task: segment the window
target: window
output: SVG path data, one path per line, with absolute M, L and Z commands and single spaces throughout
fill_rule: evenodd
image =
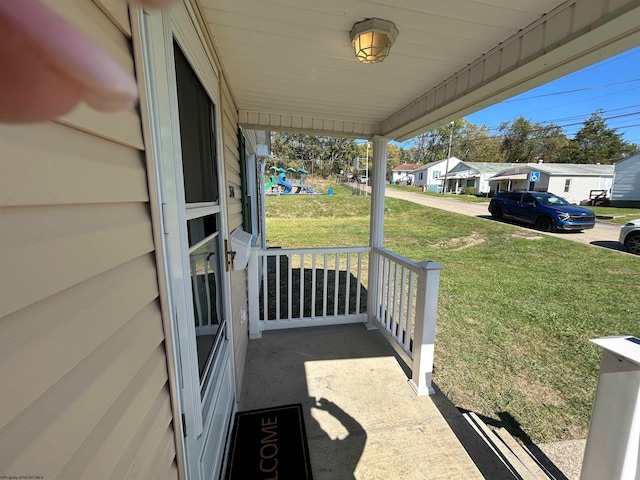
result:
M 571 179 L 566 179 L 565 181 L 564 192 L 566 193 L 570 191 Z
M 467 179 L 466 182 L 466 187 L 469 188 L 474 188 L 475 186 L 475 179 Z
M 419 175 L 419 180 L 423 180 L 423 172 L 420 172 Z
M 433 171 L 432 176 L 433 179 L 439 179 L 440 177 L 440 173 L 442 172 L 438 171 Z
M 522 197 L 522 194 L 518 193 L 511 193 L 507 195 L 507 199 L 511 201 L 518 202 L 520 202 Z
M 220 211 L 218 185 L 218 164 L 216 144 L 215 106 L 204 89 L 180 48 L 174 42 L 174 49 L 182 157 L 182 169 L 184 185 L 188 241 L 189 245 L 188 259 L 190 270 L 197 352 L 201 392 L 203 396 L 216 353 L 226 335 L 222 310 L 221 265 L 223 261 L 219 236 L 220 220 Z

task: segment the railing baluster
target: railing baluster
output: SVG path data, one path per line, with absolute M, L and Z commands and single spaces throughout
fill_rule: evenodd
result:
M 345 308 L 344 315 L 349 315 L 350 293 L 350 288 L 351 266 L 351 253 L 347 253 L 346 262 L 347 262 L 346 269 L 346 280 L 345 289 L 346 293 L 345 300 Z
M 314 252 L 312 255 L 312 276 L 311 299 L 311 318 L 315 318 L 316 294 L 316 255 Z
M 399 325 L 398 338 L 401 345 L 403 345 L 406 340 L 406 327 L 405 306 L 406 284 L 406 273 L 407 269 L 405 267 L 401 267 L 402 270 L 400 295 L 399 318 L 398 317 Z
M 340 258 L 340 254 L 336 252 L 335 259 L 334 284 L 334 311 L 333 316 L 337 316 L 338 307 L 339 289 L 339 275 L 340 271 L 339 268 Z
M 385 257 L 381 257 L 382 271 L 380 277 L 382 282 L 378 289 L 379 293 L 379 299 L 380 311 L 379 320 L 382 325 L 386 324 L 385 323 L 385 315 L 386 317 L 385 302 L 386 296 L 384 292 L 387 284 L 387 274 L 388 270 L 387 267 L 388 261 Z
M 390 299 L 391 288 L 392 276 L 392 264 L 391 260 L 387 260 L 387 265 L 388 273 L 386 285 L 386 297 L 385 320 L 385 324 L 387 331 L 389 331 L 391 319 L 391 315 L 390 310 L 391 310 Z
M 275 258 L 276 262 L 275 268 L 276 274 L 275 283 L 276 295 L 276 321 L 280 321 L 281 318 L 280 313 L 280 305 L 281 301 L 280 289 L 281 285 L 280 270 L 280 255 L 276 254 Z
M 287 255 L 287 280 L 288 278 L 287 287 L 288 292 L 287 297 L 287 317 L 290 321 L 293 317 L 292 308 L 292 265 L 293 255 Z
M 328 281 L 327 277 L 328 273 L 328 254 L 324 254 L 324 266 L 323 289 L 323 310 L 322 308 L 323 315 L 326 319 L 327 313 L 327 287 Z
M 305 283 L 304 254 L 300 254 L 300 294 L 299 298 L 300 302 L 299 318 L 302 319 L 304 311 L 304 297 Z
M 263 269 L 262 267 L 262 272 L 263 304 L 263 315 L 262 320 L 269 320 L 268 309 L 269 311 L 268 296 L 268 258 L 266 255 L 262 257 Z
M 360 313 L 360 305 L 361 299 L 360 299 L 362 279 L 361 277 L 362 269 L 362 253 L 358 253 L 357 277 L 357 284 L 356 301 L 356 309 L 355 313 L 358 314 Z
M 405 352 L 410 353 L 412 349 L 412 342 L 413 314 L 413 309 L 415 294 L 414 296 L 415 280 L 415 272 L 411 271 L 410 275 L 407 306 L 407 339 L 405 342 Z
M 384 312 L 383 307 L 383 290 L 385 283 L 385 270 L 384 265 L 386 260 L 383 256 L 378 256 L 377 262 L 378 272 L 377 276 L 378 280 L 378 286 L 376 294 L 377 298 L 375 302 L 376 306 L 376 311 L 374 316 L 379 323 L 382 323 L 383 316 Z
M 398 297 L 399 293 L 399 273 L 400 265 L 396 263 L 395 267 L 394 278 L 393 306 L 393 320 L 392 335 L 397 338 L 398 336 L 398 330 L 399 320 L 398 313 L 399 301 Z

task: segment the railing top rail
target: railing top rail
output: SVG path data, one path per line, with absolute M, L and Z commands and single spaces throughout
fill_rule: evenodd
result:
M 434 270 L 443 268 L 443 266 L 436 262 L 428 261 L 417 263 L 411 260 L 401 256 L 393 252 L 381 247 L 376 247 L 371 249 L 376 253 L 388 258 L 406 268 L 417 273 L 418 273 L 424 270 Z
M 264 250 L 257 249 L 258 256 L 287 255 L 311 254 L 322 255 L 324 254 L 361 253 L 371 252 L 371 247 L 367 246 L 356 246 L 352 247 L 330 247 L 308 248 L 284 248 L 280 249 L 278 248 Z

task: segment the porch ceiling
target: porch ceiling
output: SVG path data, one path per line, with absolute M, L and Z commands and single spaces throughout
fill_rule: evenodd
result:
M 377 134 L 402 140 L 454 118 L 470 113 L 611 55 L 640 44 L 640 2 L 636 0 L 574 0 L 563 2 L 556 0 L 382 0 L 197 0 L 238 106 L 242 125 L 253 128 L 300 131 L 367 138 Z M 369 17 L 378 17 L 393 21 L 400 32 L 389 57 L 382 64 L 364 65 L 355 59 L 348 35 L 353 24 Z

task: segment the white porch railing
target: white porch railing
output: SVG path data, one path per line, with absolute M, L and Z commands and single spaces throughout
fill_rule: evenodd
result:
M 372 314 L 374 325 L 379 328 L 402 359 L 411 367 L 412 373 L 411 384 L 418 395 L 433 394 L 432 380 L 440 270 L 444 267 L 436 262 L 429 261 L 417 263 L 382 248 L 375 248 L 372 253 L 377 265 L 378 290 L 375 298 L 377 307 Z
M 371 328 L 379 328 L 398 354 L 412 369 L 411 385 L 418 395 L 433 393 L 432 380 L 437 305 L 441 265 L 435 262 L 423 262 L 418 264 L 385 249 L 365 247 L 252 250 L 248 265 L 250 338 L 260 338 L 263 331 L 267 330 L 325 325 L 367 322 Z M 369 279 L 369 272 L 376 272 L 375 278 Z
M 249 260 L 250 338 L 259 338 L 262 331 L 276 329 L 337 324 L 366 322 L 367 269 L 370 247 L 344 247 L 340 248 L 322 248 L 253 250 Z

